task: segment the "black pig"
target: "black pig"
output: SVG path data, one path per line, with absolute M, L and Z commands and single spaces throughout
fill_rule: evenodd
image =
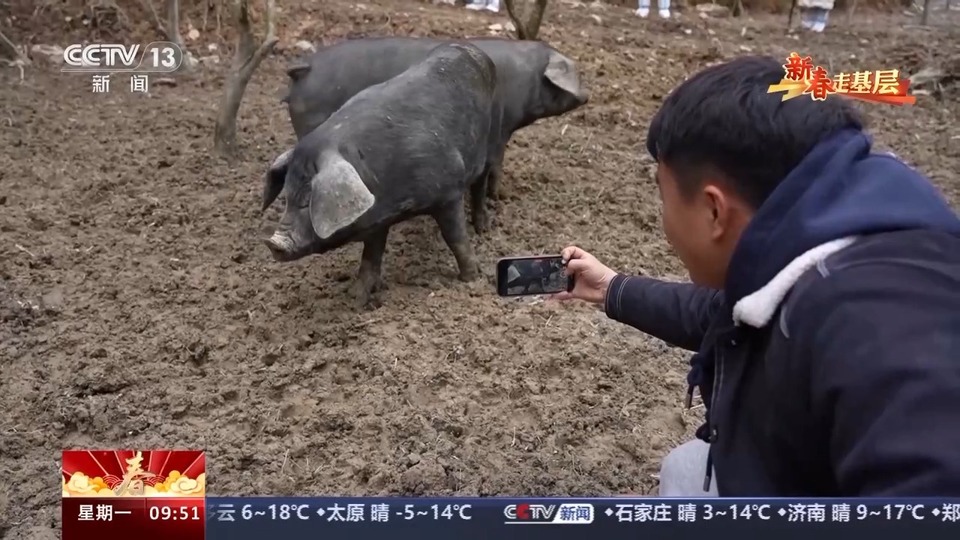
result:
M 303 136 L 292 151 L 286 152 L 275 161 L 265 179 L 262 209 L 266 209 L 283 190 L 286 194 L 286 208 L 277 231 L 266 242 L 276 260 L 291 261 L 313 253 L 323 253 L 354 241 L 363 241 L 364 249 L 354 292 L 359 303 L 367 305 L 381 284 L 381 263 L 390 226 L 422 213 L 434 216 L 446 243 L 455 254 L 461 280 L 470 281 L 479 276 L 477 260 L 468 238 L 462 198 L 468 188 L 483 194 L 488 139 L 497 90 L 496 67 L 486 54 L 470 44 L 444 44 L 433 49 L 426 59 L 387 81 L 370 87 L 356 94 L 324 123 Z
M 581 84 L 577 68 L 572 60 L 541 41 L 521 41 L 496 38 L 476 38 L 465 42 L 475 45 L 488 55 L 496 65 L 498 81 L 498 100 L 504 108 L 493 111 L 492 149 L 489 156 L 487 195 L 495 198 L 502 173 L 503 152 L 513 133 L 543 118 L 561 115 L 585 104 L 589 96 Z M 290 80 L 289 93 L 285 98 L 293 127 L 299 139 L 303 137 L 325 121 L 344 103 L 364 88 L 390 79 L 423 59 L 437 45 L 456 41 L 411 37 L 390 37 L 347 40 L 318 50 L 303 63 L 287 70 Z M 487 229 L 489 217 L 480 206 L 485 206 L 482 200 L 473 202 L 474 226 L 479 233 Z

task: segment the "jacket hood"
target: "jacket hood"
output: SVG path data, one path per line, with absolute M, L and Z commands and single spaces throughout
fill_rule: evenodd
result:
M 935 187 L 921 174 L 891 155 L 871 152 L 871 139 L 859 130 L 846 129 L 819 143 L 788 175 L 761 206 L 741 236 L 730 262 L 724 291 L 729 307 L 763 287 L 796 258 L 821 245 L 853 236 L 910 229 L 924 229 L 960 234 L 960 219 Z

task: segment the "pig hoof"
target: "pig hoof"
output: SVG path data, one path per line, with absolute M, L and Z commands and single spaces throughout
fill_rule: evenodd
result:
M 491 220 L 488 213 L 484 213 L 482 214 L 474 216 L 473 224 L 476 234 L 482 234 L 490 230 L 490 224 Z
M 461 269 L 459 275 L 459 279 L 462 281 L 467 282 L 476 280 L 480 275 L 480 269 L 478 264 L 474 263 L 469 265 L 465 268 Z
M 372 310 L 380 307 L 382 304 L 378 297 L 369 293 L 362 293 L 356 295 L 354 299 L 357 308 L 363 310 Z
M 374 310 L 382 306 L 380 299 L 372 295 L 368 295 L 365 299 L 357 298 L 356 303 L 358 309 L 365 310 Z
M 362 280 L 358 280 L 353 283 L 349 289 L 349 293 L 353 296 L 358 307 L 367 307 L 372 305 L 373 301 L 373 291 L 374 287 L 368 287 Z

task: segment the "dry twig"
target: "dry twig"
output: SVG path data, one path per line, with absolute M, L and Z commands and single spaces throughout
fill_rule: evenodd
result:
M 146 10 L 150 13 L 151 17 L 151 21 L 156 31 L 161 35 L 167 35 L 166 29 L 162 23 L 156 10 L 153 5 L 152 0 L 140 0 L 140 2 Z
M 0 30 L 0 54 L 11 58 L 15 61 L 19 61 L 25 64 L 30 64 L 30 61 L 10 39 Z

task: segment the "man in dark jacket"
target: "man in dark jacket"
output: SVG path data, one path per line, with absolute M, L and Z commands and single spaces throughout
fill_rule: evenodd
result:
M 783 77 L 782 63 L 770 58 L 746 57 L 706 69 L 673 90 L 651 122 L 646 149 L 658 161 L 657 182 L 662 200 L 664 233 L 690 274 L 692 285 L 619 275 L 576 246 L 563 250 L 568 272 L 576 277 L 575 290 L 558 296 L 602 303 L 608 316 L 668 342 L 696 352 L 691 361 L 689 404 L 696 387 L 707 408 L 707 421 L 694 440 L 669 453 L 661 467 L 662 496 L 930 496 L 960 494 L 960 219 L 926 178 L 891 155 L 873 153 L 859 114 L 847 99 L 833 97 L 817 102 L 805 96 L 786 101 L 766 90 Z

